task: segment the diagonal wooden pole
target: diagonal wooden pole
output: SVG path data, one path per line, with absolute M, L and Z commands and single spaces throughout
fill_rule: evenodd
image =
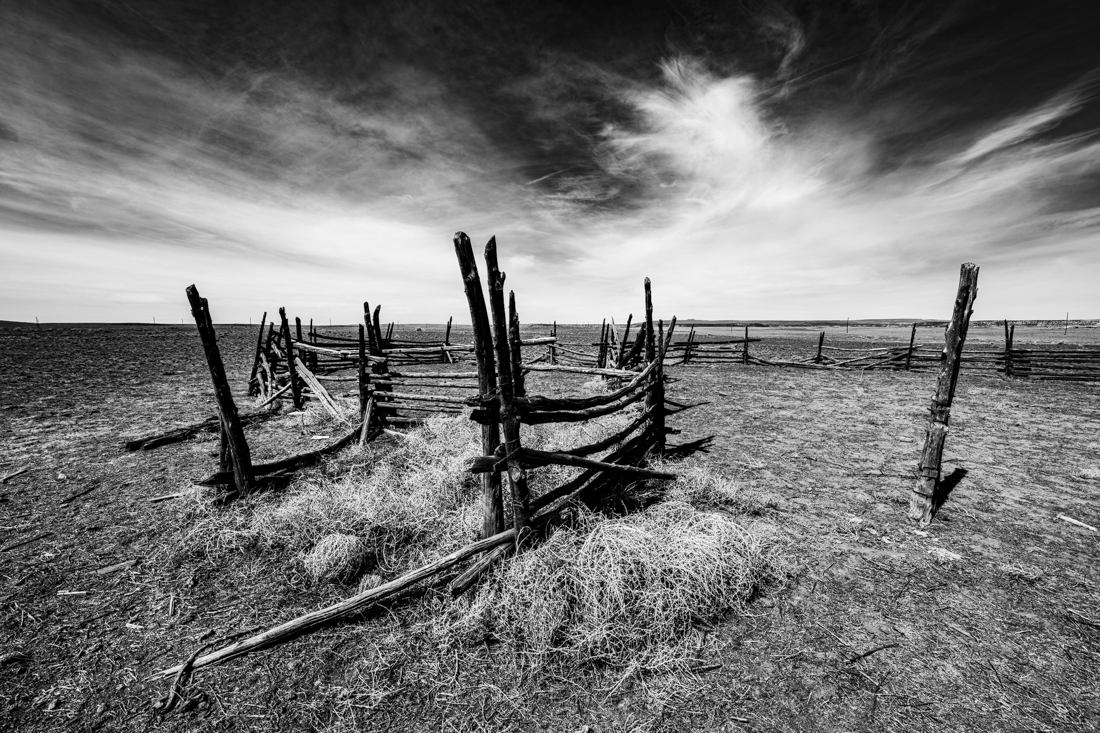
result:
M 284 307 L 280 307 L 279 311 L 281 320 L 281 331 L 283 340 L 288 373 L 291 386 L 291 390 L 295 409 L 301 409 L 303 405 L 301 391 L 301 385 L 297 375 L 294 360 L 294 350 L 292 337 L 288 321 Z
M 492 320 L 499 395 L 500 417 L 507 458 L 507 472 L 512 496 L 513 524 L 516 531 L 516 547 L 523 545 L 529 531 L 530 501 L 526 471 L 518 457 L 521 449 L 520 432 L 520 417 L 515 402 L 515 386 L 513 378 L 507 320 L 504 302 L 504 287 L 505 275 L 499 270 L 495 237 L 491 237 L 486 246 L 484 255 L 486 263 L 490 310 Z
M 239 496 L 247 495 L 253 485 L 251 455 L 225 372 L 207 301 L 200 296 L 195 286 L 191 285 L 186 290 L 187 295 L 203 346 L 215 392 L 216 404 L 221 428 L 222 460 L 223 468 L 228 464 L 233 472 L 234 482 Z
M 959 285 L 951 320 L 946 330 L 944 356 L 930 410 L 930 421 L 918 468 L 920 476 L 918 483 L 911 496 L 909 518 L 926 526 L 931 521 L 937 508 L 935 504 L 941 475 L 942 458 L 950 417 L 950 411 L 957 382 L 964 344 L 977 292 L 978 266 L 972 263 L 966 263 L 961 266 Z

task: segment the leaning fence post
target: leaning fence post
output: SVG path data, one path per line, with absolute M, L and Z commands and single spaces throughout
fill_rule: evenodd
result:
M 914 349 L 914 347 L 917 324 L 913 322 L 911 329 L 911 336 L 906 358 L 905 370 L 909 372 Z
M 936 491 L 939 483 L 943 451 L 950 417 L 950 410 L 957 382 L 963 349 L 973 305 L 977 292 L 978 267 L 972 263 L 966 263 L 961 266 L 959 286 L 952 317 L 946 331 L 944 357 L 930 411 L 930 421 L 918 468 L 920 474 L 919 483 L 912 493 L 909 514 L 910 518 L 926 525 L 930 522 L 935 512 Z
M 497 391 L 497 382 L 491 330 L 482 288 L 471 243 L 467 235 L 458 231 L 454 236 L 454 245 L 470 310 L 475 354 L 477 364 L 479 392 L 483 399 L 492 397 Z M 499 470 L 481 474 L 483 521 L 482 533 L 484 538 L 490 537 L 504 530 L 503 500 L 501 490 L 501 475 Z M 500 443 L 496 402 L 483 405 L 491 413 L 490 418 L 481 423 L 481 446 L 483 455 L 495 455 Z
M 514 400 L 515 396 L 508 335 L 507 317 L 505 313 L 503 291 L 505 275 L 499 271 L 495 237 L 491 237 L 484 252 L 487 269 L 487 278 L 495 348 L 501 421 L 507 460 L 507 472 L 512 495 L 513 517 L 517 548 L 522 544 L 528 532 L 530 507 L 526 472 L 521 461 L 520 422 Z
M 195 286 L 191 284 L 186 291 L 203 346 L 215 392 L 215 396 L 221 431 L 224 436 L 223 445 L 228 444 L 228 458 L 232 465 L 235 486 L 240 497 L 246 495 L 252 487 L 252 466 L 250 452 L 226 376 L 209 310 L 208 302 L 200 296 Z
M 451 353 L 446 347 L 450 346 L 450 333 L 451 333 L 453 317 L 449 317 L 447 322 L 444 336 L 441 363 L 454 363 L 454 359 L 451 354 Z
M 257 373 L 260 365 L 261 353 L 263 342 L 267 312 L 265 311 L 262 317 L 258 334 L 253 364 L 248 382 L 248 394 L 251 396 L 259 394 L 260 390 L 257 378 Z
M 509 292 L 509 335 L 510 357 L 513 386 L 513 392 L 516 397 L 522 397 L 526 395 L 522 359 L 520 324 L 515 302 L 514 291 Z
M 294 407 L 298 410 L 302 408 L 301 386 L 298 380 L 296 367 L 294 361 L 294 352 L 291 334 L 284 306 L 279 308 L 281 320 L 282 334 L 284 342 L 285 353 L 289 378 L 291 386 Z
M 624 328 L 623 335 L 620 341 L 620 345 L 617 353 L 615 366 L 619 369 L 623 369 L 623 362 L 628 346 L 628 337 L 632 320 L 632 313 L 629 314 Z

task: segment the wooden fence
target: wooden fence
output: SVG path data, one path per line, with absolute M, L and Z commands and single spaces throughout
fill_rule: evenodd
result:
M 686 365 L 690 363 L 705 364 L 739 363 L 746 364 L 753 363 L 749 344 L 759 342 L 760 338 L 749 338 L 749 326 L 745 325 L 743 338 L 696 340 L 695 326 L 691 326 L 687 339 L 683 342 L 673 343 L 669 350 L 670 356 L 679 357 L 678 365 Z
M 487 311 L 470 239 L 460 231 L 453 240 L 471 313 L 479 390 L 472 418 L 482 425 L 482 456 L 471 463 L 471 471 L 482 475 L 483 537 L 489 537 L 504 531 L 506 518 L 510 515 L 516 543 L 497 548 L 476 562 L 451 585 L 455 593 L 461 593 L 495 560 L 523 544 L 531 530 L 575 500 L 591 502 L 625 478 L 675 478 L 670 474 L 651 471 L 640 466 L 649 452 L 663 453 L 666 433 L 663 362 L 669 339 L 664 337 L 663 322 L 654 330 L 650 282 L 645 280 L 646 320 L 643 332 L 644 361 L 639 371 L 607 367 L 611 343 L 606 322 L 602 328 L 596 367 L 557 363 L 553 350 L 560 349 L 554 336 L 544 364 L 522 363 L 521 347 L 530 343 L 520 339 L 520 321 L 514 292 L 509 294 L 507 313 L 504 300 L 504 274 L 499 270 L 495 239 L 490 239 L 484 253 L 489 304 Z M 642 401 L 643 411 L 623 429 L 594 444 L 563 450 L 535 450 L 522 445 L 522 425 L 586 421 L 623 410 Z M 528 395 L 525 378 L 530 371 L 554 371 L 603 375 L 624 383 L 606 394 L 589 397 L 553 397 Z M 579 476 L 534 498 L 529 493 L 527 470 L 553 464 L 584 468 Z M 501 476 L 507 476 L 511 511 L 505 512 Z M 607 451 L 599 461 L 589 457 Z
M 1029 348 L 1016 348 L 1014 343 L 1015 337 L 1015 324 L 1010 324 L 1006 319 L 1004 323 L 1005 331 L 1005 349 L 1003 353 L 1003 369 L 1006 376 L 1042 380 L 1069 381 L 1100 381 L 1100 347 L 1087 347 L 1057 348 L 1036 346 Z
M 819 333 L 814 354 L 805 358 L 792 360 L 769 359 L 749 354 L 748 343 L 760 340 L 749 339 L 747 327 L 745 338 L 720 342 L 729 354 L 700 359 L 696 355 L 701 344 L 694 341 L 692 332 L 686 342 L 674 344 L 669 353 L 681 354 L 680 365 L 691 362 L 716 363 L 726 362 L 809 369 L 889 370 L 939 370 L 947 353 L 941 343 L 917 343 L 918 327 L 946 327 L 946 322 L 922 322 L 911 324 L 909 343 L 888 344 L 883 346 L 834 346 L 825 344 L 826 332 Z M 1100 381 L 1100 348 L 1083 346 L 1067 347 L 1038 346 L 1018 349 L 1014 343 L 1015 325 L 1005 321 L 1005 348 L 984 347 L 967 344 L 960 358 L 961 367 L 969 371 L 977 370 L 999 372 L 1008 377 L 1066 381 Z M 728 345 L 745 343 L 739 352 Z
M 460 231 L 453 239 L 472 319 L 477 367 L 477 395 L 456 402 L 470 408 L 470 416 L 482 425 L 482 456 L 472 460 L 469 469 L 482 477 L 483 538 L 427 565 L 333 605 L 299 617 L 201 656 L 193 654 L 186 663 L 157 673 L 161 677 L 186 672 L 280 644 L 331 623 L 360 615 L 364 609 L 467 561 L 474 561 L 449 585 L 454 596 L 468 589 L 494 562 L 525 547 L 567 516 L 567 509 L 578 504 L 595 504 L 623 482 L 651 479 L 674 480 L 675 475 L 643 467 L 648 455 L 664 453 L 668 404 L 680 411 L 689 407 L 665 400 L 663 366 L 676 324 L 673 318 L 666 336 L 662 322 L 653 323 L 650 281 L 645 279 L 645 324 L 641 330 L 642 354 L 638 369 L 523 363 L 522 348 L 531 344 L 520 339 L 520 323 L 514 293 L 510 293 L 507 313 L 504 301 L 504 274 L 499 270 L 495 239 L 490 239 L 485 251 L 488 310 L 469 238 Z M 626 427 L 596 443 L 571 449 L 538 451 L 522 445 L 522 425 L 582 422 L 621 411 L 641 401 L 643 409 Z M 529 395 L 525 378 L 528 371 L 598 374 L 616 380 L 619 386 L 608 393 L 590 397 L 552 397 Z M 374 391 L 365 391 L 366 403 L 361 429 L 371 424 L 372 402 L 381 410 L 406 397 L 391 389 L 388 398 L 381 395 L 398 379 L 389 371 L 387 381 L 379 378 L 385 360 L 359 359 L 360 373 L 371 363 Z M 576 477 L 535 497 L 529 490 L 528 471 L 551 464 L 582 468 Z M 225 380 L 216 378 L 220 357 L 210 359 L 219 397 L 219 414 L 226 420 L 236 412 L 222 397 Z M 257 467 L 236 463 L 220 481 L 242 480 L 246 488 Z M 501 478 L 507 476 L 511 511 L 505 511 Z M 216 345 L 211 328 L 203 344 Z M 367 349 L 364 336 L 360 341 L 361 354 Z

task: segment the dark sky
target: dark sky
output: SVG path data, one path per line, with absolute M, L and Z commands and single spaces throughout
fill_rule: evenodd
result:
M 1085 2 L 461 2 L 173 2 L 169 0 L 88 0 L 81 2 L 0 2 L 0 248 L 7 266 L 0 278 L 0 318 L 58 320 L 170 320 L 187 314 L 182 288 L 194 280 L 213 301 L 216 319 L 240 321 L 283 302 L 297 312 L 351 322 L 362 299 L 382 301 L 398 319 L 437 321 L 464 312 L 449 236 L 461 228 L 479 242 L 496 233 L 523 311 L 536 320 L 588 320 L 631 310 L 641 276 L 653 277 L 662 307 L 685 318 L 940 317 L 949 309 L 959 263 L 972 259 L 983 267 L 978 317 L 1100 317 L 1098 224 L 1100 22 Z

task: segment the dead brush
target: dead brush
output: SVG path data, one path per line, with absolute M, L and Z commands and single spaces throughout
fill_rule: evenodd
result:
M 322 538 L 303 558 L 304 567 L 315 582 L 346 581 L 358 575 L 371 558 L 371 547 L 360 538 L 354 535 L 334 533 Z
M 581 514 L 575 526 L 556 530 L 546 542 L 511 560 L 478 594 L 467 611 L 452 622 L 449 632 L 453 639 L 498 637 L 535 668 L 558 661 L 580 663 L 595 661 L 642 670 L 682 668 L 697 658 L 700 650 L 691 644 L 693 624 L 715 620 L 742 607 L 760 588 L 784 575 L 776 547 L 759 527 L 746 528 L 728 516 L 700 511 L 685 502 L 659 502 L 642 513 L 610 519 L 592 514 Z
M 324 536 L 338 534 L 357 536 L 367 543 L 384 573 L 416 563 L 422 564 L 473 539 L 480 525 L 479 487 L 476 476 L 467 471 L 467 461 L 479 454 L 478 425 L 462 416 L 434 417 L 401 438 L 346 451 L 327 463 L 323 470 L 301 474 L 282 494 L 259 494 L 224 508 L 211 507 L 207 500 L 196 498 L 185 505 L 182 520 L 191 526 L 170 554 L 175 561 L 249 551 L 287 555 L 308 553 Z M 525 432 L 525 444 L 533 447 L 566 449 L 600 440 L 626 426 L 637 414 L 633 409 L 585 423 L 530 426 Z M 553 466 L 531 472 L 533 497 L 575 476 L 579 469 Z M 309 410 L 310 418 L 319 427 L 326 423 L 321 410 Z

